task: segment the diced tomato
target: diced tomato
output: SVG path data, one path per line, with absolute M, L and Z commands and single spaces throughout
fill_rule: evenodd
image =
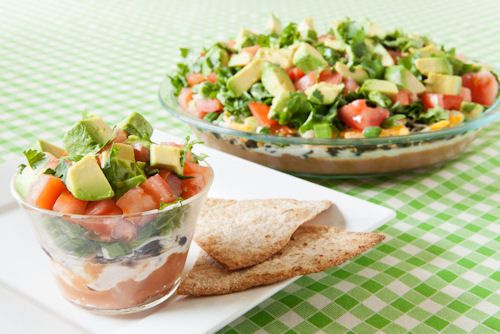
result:
M 184 175 L 188 175 L 192 176 L 193 175 L 201 175 L 201 176 L 206 183 L 210 180 L 211 173 L 209 168 L 204 166 L 202 166 L 196 163 L 186 161 L 185 165 L 184 166 Z
M 357 91 L 355 90 L 359 88 L 359 86 L 354 79 L 350 78 L 345 78 L 343 79 L 344 87 L 344 94 L 346 95 L 352 92 Z
M 62 180 L 54 176 L 45 174 L 41 174 L 33 184 L 27 196 L 27 201 L 32 204 L 38 207 L 48 210 L 52 210 L 55 203 L 62 192 L 66 190 L 66 188 Z
M 189 102 L 191 101 L 193 97 L 192 90 L 189 88 L 182 88 L 178 97 L 178 102 L 181 107 L 186 110 L 188 109 Z
M 358 130 L 362 130 L 370 126 L 379 126 L 389 116 L 389 112 L 386 108 L 377 107 L 373 108 L 368 106 L 365 99 L 358 99 L 344 106 L 340 110 L 339 115 L 340 119 L 350 127 Z
M 134 156 L 136 161 L 149 162 L 150 158 L 150 151 L 148 147 L 139 143 L 136 143 L 132 145 L 134 152 Z
M 484 105 L 489 106 L 493 104 L 497 96 L 499 89 L 499 85 L 495 77 L 491 72 L 483 70 L 477 73 L 468 73 L 462 76 L 463 87 L 470 89 L 471 93 L 472 101 Z
M 316 76 L 314 72 L 310 72 L 299 79 L 294 83 L 295 87 L 298 91 L 303 91 L 310 87 L 316 83 Z
M 269 109 L 270 111 L 270 106 L 267 105 L 262 103 L 256 102 L 250 102 L 248 105 L 250 110 L 252 114 L 262 126 L 271 126 L 277 124 L 277 121 L 273 120 L 268 117 Z
M 116 201 L 116 205 L 122 210 L 124 214 L 130 214 L 143 212 L 155 209 L 157 209 L 159 204 L 154 198 L 154 197 L 147 193 L 140 187 L 136 187 L 128 191 L 123 195 Z
M 110 199 L 106 199 L 104 200 L 96 201 L 92 201 L 88 202 L 85 213 L 87 215 L 120 215 L 122 214 L 122 210 L 115 204 L 114 200 Z
M 142 188 L 150 195 L 153 196 L 158 203 L 168 203 L 174 201 L 176 198 L 168 183 L 158 174 L 150 177 L 144 182 L 139 186 Z
M 88 202 L 83 200 L 80 200 L 74 197 L 68 190 L 64 190 L 59 196 L 53 206 L 53 210 L 63 213 L 72 214 L 85 214 Z
M 465 87 L 461 87 L 461 91 L 459 95 L 463 98 L 464 101 L 471 102 L 471 90 Z
M 443 107 L 444 105 L 443 96 L 442 94 L 432 93 L 424 93 L 421 95 L 421 99 L 425 109 L 429 109 L 437 107 Z
M 190 87 L 192 87 L 202 82 L 206 81 L 206 79 L 204 75 L 200 73 L 189 73 L 186 75 L 186 79 Z
M 217 81 L 217 74 L 213 72 L 211 73 L 207 76 L 207 81 L 211 82 L 212 83 L 216 83 Z
M 447 110 L 460 110 L 460 107 L 463 100 L 464 100 L 462 96 L 458 95 L 443 95 L 443 108 Z
M 184 168 L 184 176 L 189 177 L 182 180 L 182 192 L 181 196 L 184 198 L 188 198 L 193 196 L 200 192 L 206 185 L 210 178 L 210 172 L 209 168 L 190 162 L 186 162 Z
M 114 143 L 122 143 L 126 141 L 128 136 L 127 131 L 126 133 L 123 129 L 117 128 L 115 134 L 115 138 L 111 141 Z
M 400 90 L 397 94 L 392 97 L 393 103 L 399 103 L 399 105 L 406 105 L 410 104 L 412 100 L 410 92 L 402 90 Z
M 235 44 L 235 41 L 233 40 L 228 40 L 226 43 L 226 45 L 230 48 L 234 48 Z
M 291 80 L 295 82 L 297 80 L 301 78 L 305 75 L 305 73 L 297 67 L 291 67 L 287 72 Z
M 296 132 L 289 127 L 285 125 L 276 125 L 271 127 L 271 133 L 281 136 L 290 136 L 294 134 Z
M 180 178 L 178 177 L 172 172 L 168 170 L 161 170 L 159 174 L 168 184 L 174 195 L 177 197 L 181 196 L 182 192 L 182 183 Z
M 248 53 L 252 55 L 252 56 L 256 56 L 255 55 L 260 48 L 261 48 L 260 45 L 255 45 L 251 46 L 243 48 L 243 51 Z
M 398 61 L 398 58 L 401 58 L 402 54 L 403 53 L 399 50 L 395 50 L 387 49 L 388 52 L 392 58 L 395 64 L 396 63 L 397 65 Z
M 328 69 L 329 70 L 324 70 L 320 73 L 318 82 L 326 82 L 332 84 L 340 84 L 342 81 L 342 76 L 341 74 Z
M 202 118 L 207 114 L 211 112 L 215 112 L 220 111 L 224 108 L 222 104 L 219 100 L 215 99 L 196 99 L 195 102 L 197 117 Z
M 182 180 L 182 192 L 181 196 L 185 199 L 189 198 L 195 195 L 201 191 L 204 187 L 205 183 L 201 175 L 193 175 L 188 178 Z

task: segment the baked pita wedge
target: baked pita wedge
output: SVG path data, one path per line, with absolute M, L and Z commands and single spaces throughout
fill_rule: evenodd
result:
M 281 251 L 265 261 L 252 267 L 233 271 L 229 271 L 204 252 L 200 255 L 191 271 L 178 288 L 177 293 L 183 295 L 202 296 L 226 294 L 245 290 L 253 287 L 271 284 L 296 276 L 317 272 L 339 265 L 378 244 L 385 238 L 383 234 L 377 233 L 351 232 L 340 231 L 334 228 L 315 224 L 306 224 L 299 227 L 286 246 Z
M 332 205 L 331 201 L 301 201 L 290 199 L 272 199 L 244 200 L 240 201 L 220 199 L 207 199 L 204 204 L 197 225 L 194 239 L 203 250 L 229 270 L 235 270 L 261 263 L 282 249 L 289 241 L 292 235 L 299 226 L 312 219 Z

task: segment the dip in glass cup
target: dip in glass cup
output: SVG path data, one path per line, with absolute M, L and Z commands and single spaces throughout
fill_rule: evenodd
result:
M 180 282 L 199 212 L 213 180 L 213 170 L 207 165 L 210 170 L 210 177 L 205 186 L 199 193 L 185 200 L 171 204 L 162 209 L 127 215 L 74 215 L 38 208 L 25 201 L 14 188 L 15 176 L 11 185 L 12 193 L 30 220 L 42 249 L 49 256 L 52 272 L 63 296 L 72 303 L 89 310 L 105 314 L 123 314 L 140 312 L 160 304 L 174 294 Z

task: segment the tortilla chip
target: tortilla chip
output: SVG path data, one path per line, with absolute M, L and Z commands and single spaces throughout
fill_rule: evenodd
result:
M 200 255 L 191 271 L 180 285 L 177 294 L 186 295 L 201 296 L 226 294 L 245 290 L 253 287 L 275 283 L 296 276 L 322 271 L 328 268 L 339 265 L 369 249 L 379 243 L 385 238 L 383 234 L 377 233 L 347 232 L 323 225 L 307 224 L 298 228 L 285 248 L 280 252 L 264 262 L 249 268 L 233 271 L 228 271 L 205 253 Z
M 331 201 L 299 201 L 291 199 L 279 199 L 245 200 L 241 201 L 218 199 L 207 199 L 200 214 L 195 234 L 195 240 L 204 251 L 228 269 L 233 270 L 248 267 L 264 261 L 283 248 L 300 225 L 312 219 L 332 205 Z

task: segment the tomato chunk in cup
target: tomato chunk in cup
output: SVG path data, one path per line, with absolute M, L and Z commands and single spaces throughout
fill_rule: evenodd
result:
M 180 280 L 194 232 L 197 216 L 213 179 L 213 170 L 190 150 L 194 143 L 187 140 L 185 144 L 166 143 L 156 144 L 151 141 L 152 127 L 141 115 L 134 113 L 114 128 L 110 128 L 99 116 L 84 118 L 65 134 L 63 148 L 40 140 L 37 148 L 24 151 L 28 164 L 21 165 L 12 182 L 12 192 L 30 219 L 42 248 L 49 257 L 52 269 L 63 296 L 71 302 L 84 308 L 102 313 L 115 314 L 138 312 L 159 304 L 174 293 Z

